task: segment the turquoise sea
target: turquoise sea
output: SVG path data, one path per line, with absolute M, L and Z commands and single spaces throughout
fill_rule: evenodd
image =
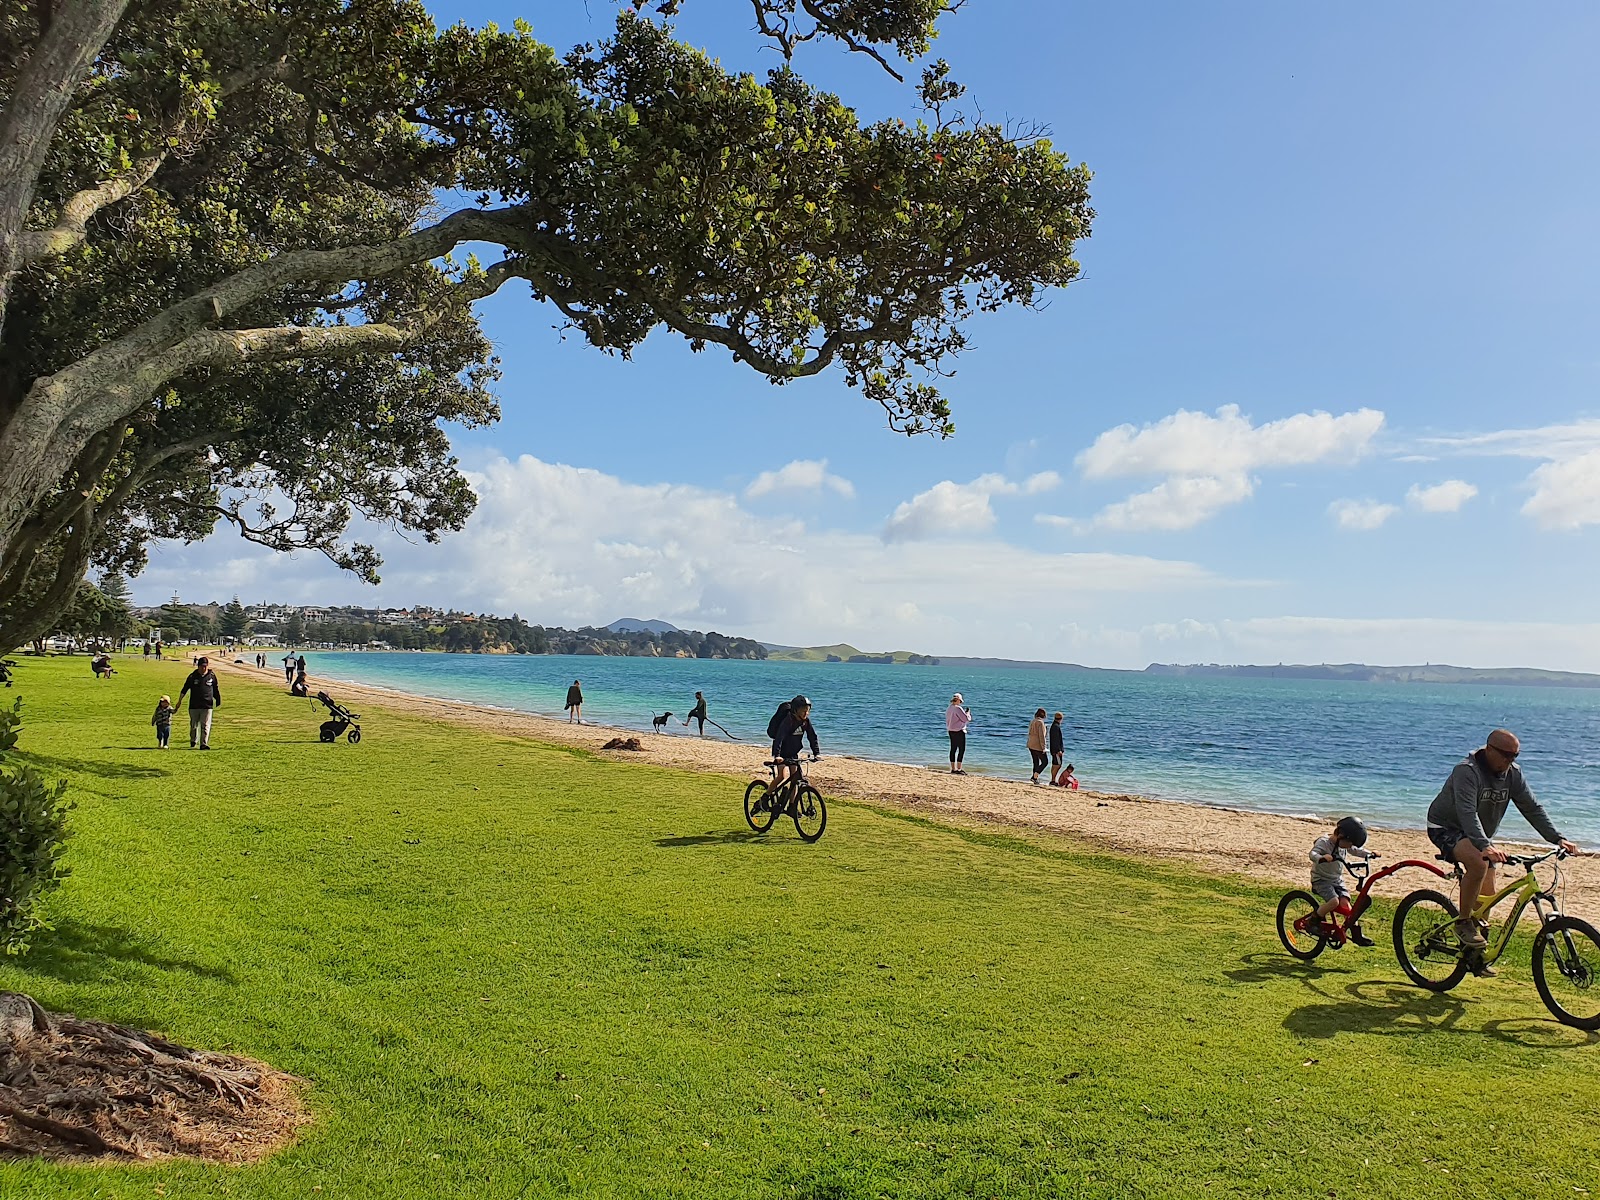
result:
M 317 652 L 307 655 L 312 674 L 419 694 L 560 717 L 567 685 L 581 678 L 587 721 L 648 731 L 651 714 L 672 710 L 672 735 L 689 736 L 680 723 L 698 688 L 707 695 L 711 716 L 745 741 L 763 742 L 766 722 L 778 702 L 802 692 L 811 698 L 823 752 L 943 768 L 948 753 L 942 713 L 957 690 L 973 712 L 966 766 L 972 772 L 1026 780 L 1030 768 L 1024 737 L 1035 708 L 1066 713 L 1067 753 L 1085 787 L 1292 814 L 1359 815 L 1388 826 L 1417 826 L 1451 766 L 1497 725 L 1513 729 L 1523 740 L 1522 764 L 1531 787 L 1562 830 L 1586 845 L 1600 846 L 1600 689 L 1375 684 L 1292 680 L 1185 679 L 1129 673 L 993 667 L 980 668 L 636 658 Z M 1502 836 L 1538 840 L 1513 811 Z

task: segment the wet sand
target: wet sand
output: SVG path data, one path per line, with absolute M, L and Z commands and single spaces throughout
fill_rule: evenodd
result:
M 1208 871 L 1305 887 L 1309 879 L 1309 846 L 1332 822 L 1122 794 L 1074 791 L 976 775 L 952 775 L 947 770 L 889 764 L 855 757 L 826 755 L 807 772 L 822 792 L 960 823 L 983 823 L 1046 830 L 1121 856 L 1189 861 Z M 312 692 L 322 689 L 363 710 L 388 709 L 556 745 L 577 746 L 621 760 L 641 761 L 746 780 L 762 773 L 767 745 L 696 737 L 673 719 L 666 734 L 649 733 L 478 706 L 312 677 Z M 1600 921 L 1600 857 L 1582 857 L 1563 862 L 1564 911 Z M 1407 857 L 1433 861 L 1434 848 L 1420 829 L 1402 830 L 1373 826 L 1369 847 L 1383 855 L 1379 867 Z M 1439 884 L 1452 896 L 1456 886 L 1412 867 L 1378 884 L 1375 894 L 1397 897 L 1417 887 Z M 1513 810 L 1498 844 L 1510 851 L 1526 836 L 1528 848 L 1543 845 Z M 283 688 L 281 670 L 218 661 L 228 673 Z M 607 740 L 637 735 L 641 752 L 599 750 Z M 1448 771 L 1450 755 L 1441 753 L 1440 781 Z M 1427 798 L 1419 798 L 1419 819 Z

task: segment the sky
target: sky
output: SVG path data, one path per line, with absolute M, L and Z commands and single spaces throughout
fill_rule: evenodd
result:
M 1095 231 L 1079 248 L 1082 277 L 1035 311 L 1013 309 L 971 322 L 971 345 L 946 385 L 958 432 L 949 440 L 897 435 L 837 371 L 776 389 L 748 368 L 659 331 L 628 361 L 561 337 L 554 312 L 509 289 L 480 307 L 504 363 L 502 422 L 454 438 L 481 500 L 466 528 L 435 547 L 383 534 L 384 582 L 371 588 L 309 554 L 270 555 L 222 529 L 204 543 L 163 545 L 133 587 L 135 598 L 450 606 L 572 627 L 632 616 L 779 642 L 1133 666 L 1162 662 L 1423 662 L 1600 670 L 1600 238 L 1600 75 L 1592 68 L 1600 8 L 1588 3 L 1338 5 L 971 1 L 945 21 L 936 49 L 987 116 L 1045 122 L 1057 147 L 1094 170 Z M 559 49 L 605 36 L 616 9 L 604 1 L 434 0 L 440 22 L 528 21 Z M 914 115 L 914 95 L 864 57 L 816 46 L 797 63 L 808 81 L 838 93 L 866 119 Z M 772 68 L 742 0 L 686 0 L 678 34 L 739 71 Z

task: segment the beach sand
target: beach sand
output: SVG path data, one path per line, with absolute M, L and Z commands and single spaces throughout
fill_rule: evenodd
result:
M 827 754 L 807 772 L 822 792 L 958 823 L 999 824 L 1058 833 L 1093 848 L 1129 857 L 1188 861 L 1212 872 L 1305 887 L 1308 881 L 1310 844 L 1331 827 L 1331 820 L 1300 818 L 1127 795 L 1034 786 L 1029 783 Z M 763 773 L 768 746 L 692 736 L 674 720 L 670 733 L 658 734 L 601 725 L 577 725 L 560 718 L 483 707 L 312 677 L 312 691 L 329 690 L 340 702 L 360 707 L 369 725 L 371 709 L 389 709 L 550 744 L 581 747 L 604 756 L 726 776 L 740 781 L 729 788 L 730 812 L 736 812 L 743 782 Z M 1563 862 L 1564 911 L 1600 921 L 1600 857 L 1581 857 Z M 1432 862 L 1436 851 L 1420 829 L 1401 830 L 1373 826 L 1369 847 L 1382 855 L 1379 867 L 1410 857 Z M 1396 898 L 1420 886 L 1437 886 L 1454 897 L 1457 885 L 1410 867 L 1379 883 L 1374 894 Z M 220 661 L 213 660 L 230 673 L 282 688 L 282 671 Z M 1519 845 L 1512 838 L 1530 838 L 1523 846 L 1544 848 L 1513 810 L 1499 844 L 1509 850 Z M 617 736 L 638 736 L 642 752 L 601 751 L 603 743 Z M 1441 784 L 1453 760 L 1442 750 L 1440 773 Z M 1431 795 L 1418 798 L 1419 819 Z

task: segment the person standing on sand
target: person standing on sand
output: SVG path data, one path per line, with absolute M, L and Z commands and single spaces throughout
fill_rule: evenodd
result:
M 1061 770 L 1064 759 L 1064 733 L 1062 725 L 1064 713 L 1057 711 L 1049 728 L 1048 733 L 1050 760 L 1050 781 L 1053 786 Z
M 682 723 L 686 728 L 691 720 L 697 720 L 699 736 L 703 738 L 708 709 L 707 704 L 702 692 L 696 690 L 695 697 L 695 703 Z
M 949 750 L 950 774 L 965 774 L 963 765 L 967 738 L 967 729 L 972 721 L 970 711 L 964 704 L 962 694 L 958 692 L 954 694 L 946 713 L 946 726 L 950 744 Z
M 286 684 L 292 683 L 294 674 L 295 662 L 295 657 L 292 651 L 284 656 L 283 661 L 284 671 Z
M 200 656 L 196 661 L 196 668 L 186 680 L 178 698 L 178 704 L 182 703 L 185 694 L 189 694 L 190 736 L 190 747 L 195 748 L 198 740 L 198 748 L 209 751 L 209 738 L 212 726 L 213 710 L 221 705 L 220 688 L 216 675 L 210 668 L 208 656 Z
M 1030 782 L 1036 785 L 1041 785 L 1040 774 L 1048 765 L 1047 745 L 1046 712 L 1045 708 L 1038 708 L 1030 725 L 1027 738 L 1027 746 L 1032 759 L 1032 774 Z
M 573 685 L 568 689 L 564 707 L 569 712 L 568 722 L 582 724 L 581 715 L 581 709 L 583 702 L 583 697 L 580 680 L 575 679 Z

